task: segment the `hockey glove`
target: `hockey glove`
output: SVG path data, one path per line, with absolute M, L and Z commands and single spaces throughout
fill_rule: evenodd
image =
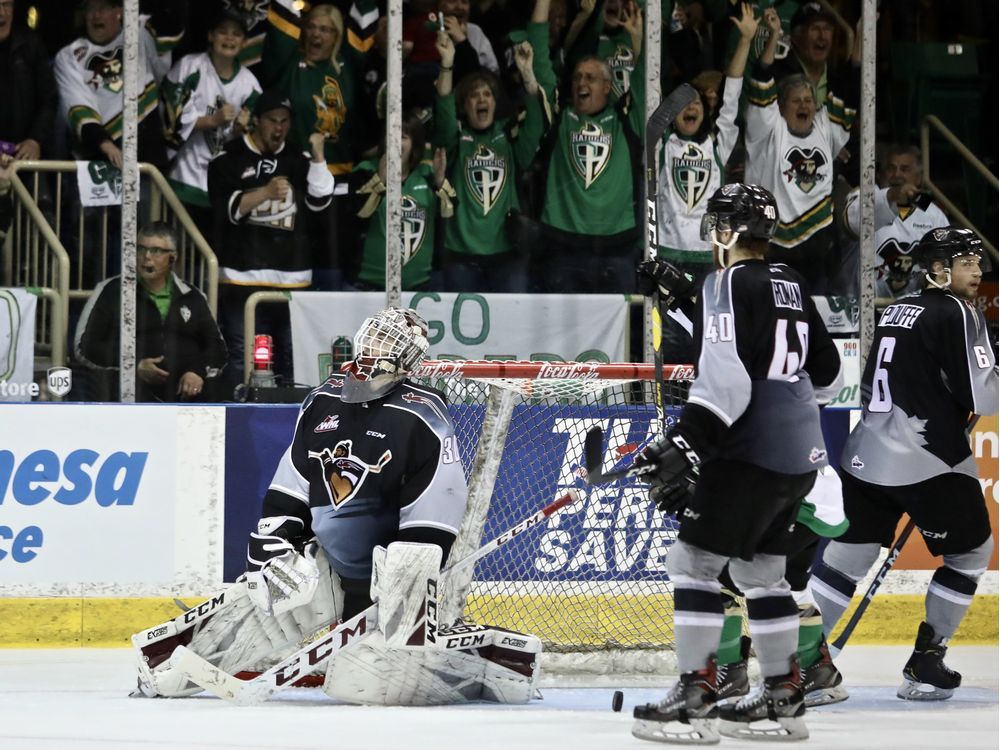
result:
M 649 296 L 658 290 L 661 298 L 661 303 L 669 310 L 676 310 L 685 302 L 691 300 L 696 292 L 696 286 L 694 278 L 667 261 L 656 259 L 649 259 L 640 263 L 637 269 L 638 290 L 644 295 Z
M 648 470 L 641 473 L 651 485 L 649 497 L 663 513 L 674 513 L 692 497 L 700 461 L 700 457 L 683 436 L 677 433 L 672 433 L 643 449 L 636 462 L 637 466 L 649 466 Z
M 245 579 L 248 596 L 255 605 L 267 615 L 273 615 L 290 610 L 311 600 L 319 581 L 319 572 L 315 562 L 299 553 L 291 543 L 290 538 L 303 532 L 303 524 L 298 518 L 286 516 L 260 518 L 256 532 L 251 533 L 247 551 L 248 564 Z

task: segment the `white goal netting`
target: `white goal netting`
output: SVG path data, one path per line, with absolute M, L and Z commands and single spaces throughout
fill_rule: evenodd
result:
M 583 498 L 478 562 L 470 579 L 447 581 L 442 604 L 444 617 L 468 616 L 472 620 L 536 634 L 545 644 L 545 668 L 550 672 L 656 672 L 664 670 L 664 655 L 673 645 L 673 600 L 664 562 L 677 528 L 675 517 L 662 514 L 647 501 L 647 486 L 631 479 L 583 489 Z M 660 430 L 653 365 L 572 363 L 431 361 L 423 364 L 412 376 L 445 392 L 449 403 L 470 488 L 469 509 L 451 556 L 456 560 L 559 497 L 570 487 L 584 488 L 580 475 L 585 433 L 595 425 L 605 430 L 604 469 L 631 461 L 630 455 Z M 678 416 L 692 371 L 689 365 L 665 366 L 663 417 L 668 422 Z

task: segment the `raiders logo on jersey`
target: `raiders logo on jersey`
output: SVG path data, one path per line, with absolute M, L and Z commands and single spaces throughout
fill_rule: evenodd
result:
M 612 89 L 614 96 L 619 98 L 629 91 L 630 83 L 630 76 L 635 67 L 635 56 L 631 48 L 623 45 L 618 45 L 613 54 L 604 60 L 612 73 Z
M 474 154 L 466 160 L 465 178 L 472 195 L 482 208 L 484 215 L 488 214 L 501 196 L 506 182 L 507 170 L 506 161 L 497 154 L 495 150 L 484 144 L 480 144 Z
M 122 65 L 123 49 L 117 46 L 114 50 L 97 53 L 89 58 L 85 67 L 91 74 L 88 84 L 95 90 L 101 87 L 115 94 L 119 93 L 123 90 Z
M 403 195 L 401 199 L 402 216 L 401 233 L 402 248 L 401 255 L 403 264 L 407 264 L 421 248 L 427 224 L 426 212 L 411 196 Z
M 809 148 L 804 150 L 796 145 L 785 155 L 785 162 L 790 166 L 782 173 L 788 182 L 794 182 L 803 192 L 808 193 L 825 177 L 825 173 L 820 170 L 828 164 L 827 156 L 819 148 Z
M 671 177 L 676 193 L 689 211 L 693 210 L 703 199 L 708 189 L 712 172 L 712 161 L 697 144 L 688 142 L 682 155 L 673 157 L 671 161 Z
M 609 133 L 605 133 L 596 122 L 587 122 L 580 131 L 571 134 L 571 152 L 573 165 L 584 181 L 585 188 L 589 188 L 605 169 L 610 160 L 612 144 L 612 137 Z

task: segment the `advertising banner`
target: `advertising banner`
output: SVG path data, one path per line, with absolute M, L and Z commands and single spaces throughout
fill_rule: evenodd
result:
M 0 402 L 26 402 L 39 395 L 40 388 L 33 382 L 35 322 L 37 297 L 24 289 L 0 288 Z
M 0 406 L 0 550 L 0 588 L 4 595 L 79 595 L 82 586 L 95 595 L 104 592 L 144 594 L 174 589 L 172 584 L 216 585 L 221 574 L 222 446 L 225 440 L 222 408 L 184 408 L 169 406 L 34 405 Z
M 618 362 L 625 360 L 625 342 L 628 302 L 623 295 L 464 294 L 403 292 L 403 306 L 415 308 L 429 324 L 430 359 L 503 359 Z M 363 320 L 385 306 L 385 295 L 381 293 L 291 292 L 290 308 L 296 382 L 314 386 L 326 379 L 333 359 L 331 348 L 339 351 L 338 363 L 353 357 L 353 337 Z

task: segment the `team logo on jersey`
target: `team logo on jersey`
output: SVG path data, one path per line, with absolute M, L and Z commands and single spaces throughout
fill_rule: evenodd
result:
M 712 161 L 697 144 L 688 142 L 682 155 L 673 157 L 671 165 L 671 177 L 676 193 L 689 211 L 693 210 L 701 201 L 708 189 L 712 171 Z
M 401 239 L 402 245 L 401 256 L 403 265 L 409 262 L 412 258 L 421 248 L 427 224 L 426 212 L 411 196 L 403 195 L 401 199 L 402 220 L 401 225 Z
M 251 28 L 257 23 L 266 19 L 268 12 L 269 0 L 225 0 L 225 4 L 229 9 L 234 10 L 244 15 L 247 21 L 246 28 Z
M 318 461 L 325 481 L 325 488 L 331 504 L 334 508 L 339 508 L 356 496 L 367 477 L 371 474 L 379 474 L 392 458 L 392 451 L 386 450 L 374 465 L 353 454 L 352 440 L 341 440 L 331 449 L 327 447 L 320 451 L 308 451 L 309 458 Z
M 583 179 L 585 184 L 585 188 L 589 188 L 605 169 L 610 160 L 612 141 L 612 137 L 609 133 L 605 133 L 596 122 L 587 122 L 580 131 L 570 134 L 572 161 L 576 170 Z
M 402 399 L 409 404 L 422 404 L 432 411 L 441 421 L 446 421 L 445 416 L 432 399 L 410 391 L 402 395 Z
M 797 146 L 786 153 L 785 160 L 789 166 L 782 173 L 788 182 L 794 182 L 804 193 L 809 193 L 827 174 L 821 169 L 829 164 L 827 158 L 821 149 L 815 148 L 803 149 Z
M 246 221 L 256 225 L 266 226 L 272 229 L 292 231 L 294 228 L 297 209 L 295 202 L 295 189 L 289 183 L 288 192 L 284 200 L 266 200 L 251 211 Z
M 614 96 L 619 98 L 629 91 L 630 83 L 630 76 L 635 67 L 635 56 L 631 48 L 619 44 L 612 55 L 605 59 L 612 75 L 612 89 Z
M 315 130 L 326 135 L 332 141 L 339 141 L 339 132 L 346 120 L 347 108 L 340 84 L 334 77 L 326 76 L 319 95 L 314 94 L 312 98 L 315 106 Z
M 117 46 L 114 50 L 96 53 L 87 60 L 85 67 L 92 74 L 86 83 L 95 90 L 102 87 L 111 92 L 117 94 L 121 92 L 123 87 L 123 80 L 122 76 L 123 68 L 123 49 Z
M 826 450 L 817 447 L 813 447 L 810 452 L 808 458 L 809 461 L 814 464 L 818 463 L 826 459 L 827 455 Z
M 192 317 L 192 313 L 190 309 L 187 305 L 182 305 L 179 309 L 180 315 L 184 323 L 188 323 Z
M 314 428 L 314 432 L 318 433 L 336 430 L 339 426 L 339 415 L 328 415 Z
M 851 464 L 852 468 L 860 470 L 864 468 L 865 465 L 860 458 L 856 455 L 854 455 L 851 460 Z
M 465 172 L 466 182 L 474 198 L 482 207 L 484 215 L 488 214 L 501 195 L 506 181 L 507 172 L 506 161 L 498 155 L 496 151 L 485 144 L 480 144 L 474 154 L 466 160 L 466 168 Z

